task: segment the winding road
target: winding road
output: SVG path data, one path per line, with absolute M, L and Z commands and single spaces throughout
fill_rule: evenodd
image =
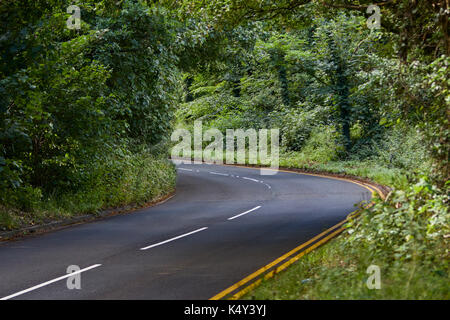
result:
M 279 172 L 275 175 L 261 176 L 259 170 L 251 168 L 202 164 L 177 164 L 178 178 L 176 195 L 164 203 L 128 214 L 115 216 L 94 222 L 69 227 L 37 236 L 0 244 L 0 299 L 195 299 L 226 298 L 240 290 L 261 275 L 271 270 L 334 231 L 333 227 L 355 209 L 355 204 L 371 199 L 371 192 L 363 186 L 347 181 L 289 172 Z M 68 289 L 67 282 L 76 274 L 67 274 L 67 268 L 71 265 L 78 265 L 81 289 Z

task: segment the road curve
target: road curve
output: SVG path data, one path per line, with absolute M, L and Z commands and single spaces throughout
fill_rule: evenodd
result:
M 282 172 L 269 176 L 260 176 L 260 171 L 250 168 L 201 164 L 182 164 L 177 166 L 178 176 L 176 195 L 165 203 L 129 214 L 111 217 L 100 221 L 75 226 L 30 238 L 0 244 L 0 299 L 209 299 L 230 286 L 344 219 L 351 212 L 355 210 L 355 204 L 371 199 L 371 192 L 363 186 L 346 181 L 293 173 Z M 68 289 L 67 282 L 75 283 L 67 272 L 69 265 L 79 266 L 81 289 Z

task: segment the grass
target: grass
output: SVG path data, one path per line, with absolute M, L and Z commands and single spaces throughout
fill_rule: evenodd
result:
M 348 240 L 347 236 L 343 235 L 305 256 L 286 270 L 263 282 L 255 289 L 241 298 L 247 300 L 265 300 L 332 299 L 449 299 L 449 287 L 448 270 L 444 270 L 444 264 L 437 264 L 433 266 L 422 263 L 419 259 L 406 262 L 388 263 L 374 259 L 371 254 L 362 248 L 354 248 L 349 251 Z M 366 284 L 369 276 L 366 269 L 371 265 L 378 265 L 380 270 L 381 289 L 369 289 Z
M 311 161 L 309 157 L 302 153 L 289 153 L 287 154 L 281 154 L 279 163 L 281 167 L 301 169 L 312 171 L 351 175 L 368 179 L 379 184 L 389 186 L 406 186 L 408 182 L 406 174 L 404 170 L 393 168 L 391 168 L 381 165 L 376 161 L 326 161 L 328 162 Z
M 95 214 L 104 209 L 113 208 L 129 205 L 140 206 L 164 197 L 175 190 L 176 172 L 173 164 L 164 158 L 157 158 L 145 153 L 133 155 L 119 161 L 113 161 L 109 163 L 103 163 L 95 170 L 96 174 L 89 179 L 83 187 L 75 191 L 43 196 L 39 189 L 25 188 L 17 198 L 15 204 L 0 205 L 0 231 L 9 231 L 66 219 L 87 214 Z

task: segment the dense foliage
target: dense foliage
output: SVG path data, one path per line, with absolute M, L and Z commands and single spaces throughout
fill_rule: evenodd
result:
M 179 51 L 174 41 L 178 32 L 175 25 L 163 11 L 137 1 L 122 1 L 114 5 L 111 1 L 78 1 L 82 13 L 80 29 L 69 29 L 66 24 L 71 15 L 65 12 L 72 1 L 8 1 L 0 3 L 1 28 L 0 33 L 1 58 L 0 69 L 0 200 L 3 205 L 29 211 L 42 201 L 68 202 L 61 200 L 69 194 L 89 194 L 94 188 L 96 197 L 88 206 L 96 210 L 102 207 L 149 200 L 174 189 L 174 167 L 160 165 L 151 158 L 166 156 L 165 140 L 171 131 L 174 107 L 179 91 L 178 69 Z M 130 194 L 121 201 L 111 200 L 120 198 L 130 182 L 153 187 L 143 191 L 128 190 Z M 147 170 L 154 170 L 155 181 L 149 176 L 132 177 Z M 72 211 L 85 211 L 82 204 Z

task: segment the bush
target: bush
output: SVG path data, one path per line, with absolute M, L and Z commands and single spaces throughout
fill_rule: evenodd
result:
M 353 248 L 364 248 L 379 259 L 390 262 L 418 259 L 424 262 L 432 262 L 436 259 L 444 258 L 448 252 L 448 248 L 443 251 L 439 250 L 439 245 L 450 231 L 449 223 L 450 217 L 448 208 L 449 202 L 449 194 L 430 184 L 427 177 L 422 177 L 420 181 L 404 190 L 394 190 L 386 201 L 377 200 L 372 208 L 366 211 L 362 220 L 353 223 L 349 231 L 352 235 L 348 240 Z
M 340 154 L 344 151 L 344 147 L 338 143 L 340 134 L 332 127 L 328 126 L 320 126 L 313 129 L 309 138 L 306 142 L 305 146 L 302 148 L 302 152 L 305 156 L 305 157 L 311 161 L 316 162 L 326 163 L 330 161 L 334 161 L 339 159 Z
M 174 165 L 164 156 L 155 156 L 144 150 L 140 151 L 142 152 L 121 154 L 113 153 L 100 161 L 91 164 L 87 167 L 78 168 L 77 172 L 78 176 L 73 179 L 79 180 L 78 189 L 63 190 L 42 196 L 40 189 L 24 186 L 14 189 L 6 189 L 7 194 L 2 194 L 8 201 L 0 206 L 0 229 L 15 229 L 35 224 L 43 223 L 53 220 L 58 220 L 80 214 L 93 213 L 103 209 L 131 204 L 140 205 L 156 200 L 174 191 L 176 179 L 176 173 Z
M 390 167 L 394 167 L 408 170 L 412 172 L 418 173 L 420 172 L 429 174 L 431 167 L 430 155 L 424 138 L 420 131 L 414 128 L 397 125 L 386 132 L 384 138 L 379 144 L 374 146 L 375 150 L 375 158 Z
M 302 149 L 309 138 L 314 128 L 323 124 L 322 115 L 323 110 L 319 107 L 309 111 L 305 111 L 305 105 L 302 105 L 297 108 L 289 108 L 283 107 L 276 111 L 272 112 L 270 116 L 275 119 L 275 125 L 279 127 L 282 141 L 281 145 L 288 151 L 299 151 Z
M 87 175 L 83 177 L 84 183 L 81 189 L 76 192 L 57 195 L 53 195 L 51 202 L 56 207 L 72 212 L 92 212 L 107 207 L 113 207 L 120 206 L 132 203 L 140 205 L 158 198 L 174 190 L 175 186 L 176 175 L 174 165 L 165 158 L 152 155 L 144 150 L 136 154 L 130 153 L 120 155 L 116 154 L 96 163 L 87 171 Z

